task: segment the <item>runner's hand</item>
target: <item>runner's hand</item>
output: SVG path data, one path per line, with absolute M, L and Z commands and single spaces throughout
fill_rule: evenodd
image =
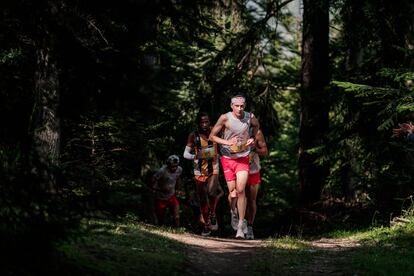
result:
M 247 147 L 248 146 L 252 144 L 254 144 L 255 139 L 253 138 L 249 138 L 246 143 Z

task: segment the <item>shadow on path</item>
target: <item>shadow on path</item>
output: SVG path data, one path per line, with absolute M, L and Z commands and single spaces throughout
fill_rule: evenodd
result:
M 266 271 L 272 275 L 349 275 L 345 268 L 348 261 L 346 252 L 360 246 L 360 244 L 350 239 L 327 239 L 323 238 L 318 240 L 306 242 L 309 247 L 303 250 L 288 250 L 280 248 L 276 249 L 269 246 L 270 241 L 262 240 L 240 240 L 229 238 L 205 237 L 192 234 L 184 234 L 164 233 L 163 235 L 186 245 L 187 253 L 188 266 L 186 270 L 186 275 L 250 275 L 254 274 L 256 266 L 252 263 L 259 261 L 266 261 L 271 269 Z
M 249 272 L 249 266 L 255 259 L 259 257 L 266 243 L 264 240 L 241 240 L 228 238 L 206 237 L 190 234 L 181 234 L 165 233 L 164 235 L 170 238 L 187 245 L 188 268 L 185 271 L 190 275 L 207 275 L 211 274 L 216 275 L 252 275 Z

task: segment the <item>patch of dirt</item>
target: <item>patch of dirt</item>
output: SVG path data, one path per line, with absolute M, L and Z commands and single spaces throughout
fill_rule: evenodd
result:
M 339 239 L 331 239 L 323 238 L 318 240 L 317 240 L 310 243 L 314 248 L 319 249 L 328 249 L 334 251 L 339 251 L 360 246 L 361 245 L 354 240 L 345 238 Z
M 178 241 L 187 245 L 188 251 L 188 257 L 189 263 L 187 271 L 189 275 L 207 275 L 211 274 L 216 275 L 249 275 L 248 270 L 249 264 L 260 254 L 260 250 L 265 246 L 266 242 L 262 240 L 241 240 L 229 238 L 205 237 L 192 234 L 181 234 L 165 233 L 165 236 Z
M 204 237 L 192 234 L 187 234 L 164 233 L 163 235 L 187 245 L 187 254 L 189 263 L 187 270 L 188 275 L 250 275 L 248 268 L 251 263 L 263 257 L 264 248 L 268 242 L 264 240 L 239 240 L 231 238 Z M 311 261 L 302 264 L 293 271 L 289 270 L 289 275 L 346 275 L 341 269 L 340 263 L 346 264 L 346 255 L 342 254 L 345 251 L 360 246 L 358 243 L 350 239 L 328 239 L 325 238 L 309 242 L 312 247 L 308 250 L 313 253 Z
M 345 253 L 345 252 L 353 249 L 360 246 L 360 244 L 353 240 L 344 238 L 338 239 L 331 239 L 323 238 L 318 240 L 310 242 L 312 249 L 315 253 L 313 259 L 305 266 L 305 270 L 301 271 L 300 275 L 323 275 L 327 274 L 332 275 L 349 275 L 349 272 L 345 271 L 344 270 L 349 262 Z
M 349 271 L 347 271 L 347 266 L 349 262 L 346 252 L 360 246 L 360 244 L 353 240 L 345 238 L 341 239 L 333 239 L 324 238 L 309 242 L 311 248 L 307 250 L 312 256 L 311 260 L 304 262 L 301 266 L 295 267 L 295 275 L 333 275 L 337 276 L 342 275 L 350 275 Z

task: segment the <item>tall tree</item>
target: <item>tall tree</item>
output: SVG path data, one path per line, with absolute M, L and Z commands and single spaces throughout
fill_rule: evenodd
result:
M 317 149 L 324 144 L 324 137 L 328 127 L 328 113 L 327 88 L 330 79 L 328 50 L 329 46 L 329 5 L 328 0 L 320 0 L 314 1 L 308 0 L 304 0 L 302 55 L 301 90 L 301 106 L 299 140 L 299 177 L 302 199 L 302 203 L 306 205 L 314 203 L 320 199 L 321 191 L 329 170 L 326 164 L 322 164 L 318 162 L 319 155 Z
M 336 48 L 332 47 L 332 60 L 336 67 L 333 71 L 333 77 L 341 90 L 335 93 L 335 99 L 331 98 L 329 147 L 331 170 L 329 178 L 330 191 L 340 197 L 348 195 L 350 199 L 362 194 L 368 194 L 371 203 L 382 210 L 393 208 L 392 212 L 401 212 L 401 203 L 396 198 L 404 198 L 412 194 L 412 168 L 406 167 L 412 165 L 411 150 L 406 148 L 411 144 L 391 136 L 393 127 L 398 127 L 397 123 L 412 120 L 412 68 L 413 22 L 412 14 L 414 6 L 410 0 L 393 1 L 363 1 L 347 0 L 345 1 L 336 1 L 340 8 L 339 33 L 331 42 Z M 341 192 L 335 186 L 344 188 Z
M 37 64 L 35 75 L 35 99 L 33 111 L 31 128 L 33 143 L 32 152 L 32 170 L 39 179 L 43 190 L 50 192 L 55 192 L 56 187 L 56 177 L 55 173 L 59 162 L 60 152 L 60 119 L 58 113 L 60 89 L 59 80 L 59 69 L 57 65 L 57 60 L 55 52 L 55 43 L 57 39 L 54 34 L 56 30 L 52 30 L 53 20 L 57 12 L 57 8 L 52 4 L 47 3 L 39 19 L 35 36 L 35 41 Z

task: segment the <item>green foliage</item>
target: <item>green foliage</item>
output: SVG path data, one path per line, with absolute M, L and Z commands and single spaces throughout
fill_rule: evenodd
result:
M 411 172 L 411 145 L 402 139 L 392 137 L 392 128 L 397 127 L 398 123 L 408 120 L 414 91 L 405 85 L 413 75 L 406 70 L 383 69 L 377 75 L 377 82 L 384 86 L 378 87 L 362 84 L 334 81 L 333 85 L 338 88 L 333 96 L 334 104 L 330 112 L 331 126 L 330 141 L 328 146 L 329 158 L 332 165 L 332 171 L 329 184 L 329 191 L 337 195 L 348 196 L 368 192 L 374 203 L 383 206 L 398 206 L 399 202 L 394 199 L 408 196 L 413 192 L 409 183 L 413 176 Z
M 297 181 L 298 181 L 297 171 L 298 131 L 298 118 L 296 112 L 298 104 L 298 93 L 294 90 L 289 89 L 282 92 L 278 95 L 274 104 L 278 114 L 279 114 L 280 126 L 278 133 L 268 139 L 269 156 L 262 159 L 262 178 L 263 182 L 260 192 L 263 194 L 258 203 L 269 209 L 277 210 L 280 212 L 295 205 L 297 201 L 298 189 Z
M 371 203 L 398 211 L 399 200 L 408 196 L 414 191 L 410 188 L 412 156 L 411 144 L 401 138 L 392 137 L 392 128 L 398 127 L 398 123 L 410 121 L 412 116 L 412 99 L 413 95 L 412 82 L 413 76 L 410 67 L 411 55 L 407 48 L 406 40 L 404 36 L 410 32 L 412 6 L 407 0 L 396 3 L 387 3 L 383 1 L 367 1 L 363 3 L 356 1 L 336 1 L 334 8 L 335 20 L 335 29 L 331 38 L 334 85 L 331 98 L 332 106 L 330 114 L 331 128 L 327 150 L 332 170 L 330 179 L 326 189 L 328 194 L 350 198 L 360 195 L 365 198 L 367 192 Z
M 0 218 L 2 222 L 0 226 L 0 250 L 3 254 L 4 264 L 0 270 L 5 273 L 45 273 L 53 266 L 54 258 L 53 242 L 57 240 L 63 240 L 69 231 L 77 227 L 80 211 L 75 199 L 70 192 L 64 193 L 60 190 L 53 194 L 47 193 L 42 187 L 41 182 L 26 171 L 25 161 L 21 149 L 8 147 L 0 150 L 1 167 L 0 190 L 2 197 L 0 201 Z
M 12 49 L 14 48 L 10 49 L 9 50 L 9 51 L 2 52 L 0 56 L 0 63 L 3 64 L 8 63 L 12 63 L 16 61 L 16 59 L 17 59 L 22 56 L 22 50 L 18 48 L 16 49 Z

